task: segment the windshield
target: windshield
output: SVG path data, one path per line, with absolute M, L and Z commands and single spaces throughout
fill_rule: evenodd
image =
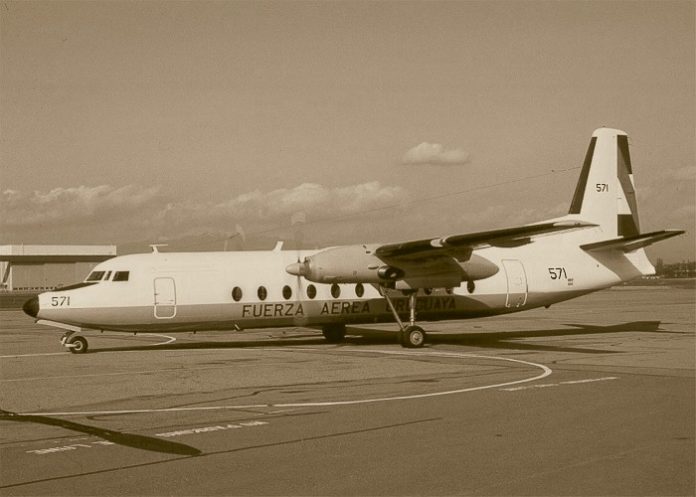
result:
M 104 271 L 92 271 L 86 279 L 85 281 L 100 281 L 103 277 L 105 273 Z

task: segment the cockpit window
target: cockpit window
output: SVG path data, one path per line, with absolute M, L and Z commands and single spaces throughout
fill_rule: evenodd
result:
M 119 281 L 128 281 L 129 279 L 129 271 L 117 271 L 114 276 L 113 279 L 114 282 Z
M 106 274 L 106 276 L 104 278 L 105 281 L 108 281 L 110 278 L 112 274 L 112 271 L 108 271 Z
M 101 281 L 105 273 L 104 271 L 92 271 L 86 279 L 85 281 Z

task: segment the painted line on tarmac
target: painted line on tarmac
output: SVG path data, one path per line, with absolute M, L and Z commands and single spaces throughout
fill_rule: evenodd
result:
M 137 409 L 86 411 L 41 412 L 17 413 L 24 415 L 49 416 L 82 416 L 157 413 L 171 413 L 201 411 L 234 410 L 269 408 L 325 407 L 355 405 L 428 398 L 458 394 L 505 387 L 526 383 L 542 379 L 552 374 L 552 370 L 547 366 L 538 363 L 505 357 L 487 356 L 480 355 L 442 352 L 417 352 L 374 350 L 349 350 L 345 349 L 340 352 L 370 353 L 388 355 L 419 357 L 426 356 L 452 358 L 470 358 L 510 362 L 533 367 L 543 371 L 539 374 L 523 379 L 506 382 L 459 389 L 418 394 L 373 398 L 369 398 L 333 401 L 281 403 L 187 407 L 148 409 Z M 318 349 L 286 349 L 268 348 L 263 350 L 291 352 L 304 351 L 318 352 Z
M 195 435 L 221 431 L 234 430 L 269 425 L 270 422 L 255 420 L 243 422 L 190 428 L 154 434 L 154 436 L 162 438 L 172 438 L 191 435 Z M 25 450 L 27 454 L 42 455 L 53 454 L 83 449 L 91 449 L 97 447 L 109 446 L 110 447 L 118 445 L 117 443 L 105 440 L 90 441 L 85 437 L 78 439 L 85 443 L 74 443 L 66 445 L 49 447 L 41 449 Z
M 554 383 L 531 385 L 527 385 L 519 387 L 505 388 L 501 389 L 501 390 L 510 392 L 531 389 L 538 388 L 545 388 L 556 387 L 566 385 L 583 384 L 597 382 L 616 380 L 620 378 L 617 377 L 604 377 L 600 378 L 596 378 L 577 380 L 558 382 L 560 383 Z
M 49 356 L 62 355 L 66 355 L 66 352 L 55 352 L 53 353 L 42 353 L 28 354 L 8 355 L 4 355 L 0 356 L 0 359 L 11 358 L 32 357 Z
M 149 370 L 131 371 L 107 373 L 86 374 L 78 375 L 49 376 L 6 379 L 0 379 L 0 383 L 20 382 L 31 381 L 56 380 L 60 380 L 78 378 L 103 377 L 120 376 L 132 376 L 142 374 L 147 374 L 170 373 L 187 371 L 186 369 L 178 368 L 168 368 L 170 369 Z M 192 368 L 197 370 L 216 369 L 220 369 L 218 368 Z
M 166 338 L 169 340 L 164 342 L 154 344 L 146 345 L 147 346 L 155 347 L 156 346 L 166 345 L 172 343 L 176 341 L 176 338 L 174 337 L 169 336 L 160 334 L 144 333 L 138 333 L 137 336 L 146 336 L 161 337 Z
M 27 354 L 9 355 L 0 355 L 0 359 L 9 358 L 35 357 L 48 356 L 66 355 L 65 351 L 64 352 L 44 353 Z M 153 344 L 147 344 L 143 346 L 153 347 L 165 345 L 175 342 L 177 338 L 169 336 L 160 334 L 144 333 L 138 333 L 139 336 L 162 337 L 168 339 L 167 341 L 157 343 Z

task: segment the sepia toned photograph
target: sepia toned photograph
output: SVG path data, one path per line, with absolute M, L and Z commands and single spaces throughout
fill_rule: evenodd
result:
M 188 0 L 0 0 L 0 496 L 695 496 L 696 488 L 696 4 L 693 0 L 346 0 L 342 1 Z

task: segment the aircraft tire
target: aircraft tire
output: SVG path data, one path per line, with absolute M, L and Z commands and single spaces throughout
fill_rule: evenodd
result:
M 69 347 L 70 352 L 76 354 L 82 354 L 88 351 L 88 344 L 87 340 L 83 337 L 79 336 L 75 336 L 68 339 L 66 343 Z
M 418 326 L 408 326 L 407 328 L 400 332 L 400 341 L 402 346 L 406 348 L 419 348 L 423 346 L 426 340 L 426 334 L 424 330 Z
M 339 343 L 343 342 L 345 337 L 346 331 L 345 325 L 327 325 L 322 328 L 323 337 L 324 336 L 328 343 Z

